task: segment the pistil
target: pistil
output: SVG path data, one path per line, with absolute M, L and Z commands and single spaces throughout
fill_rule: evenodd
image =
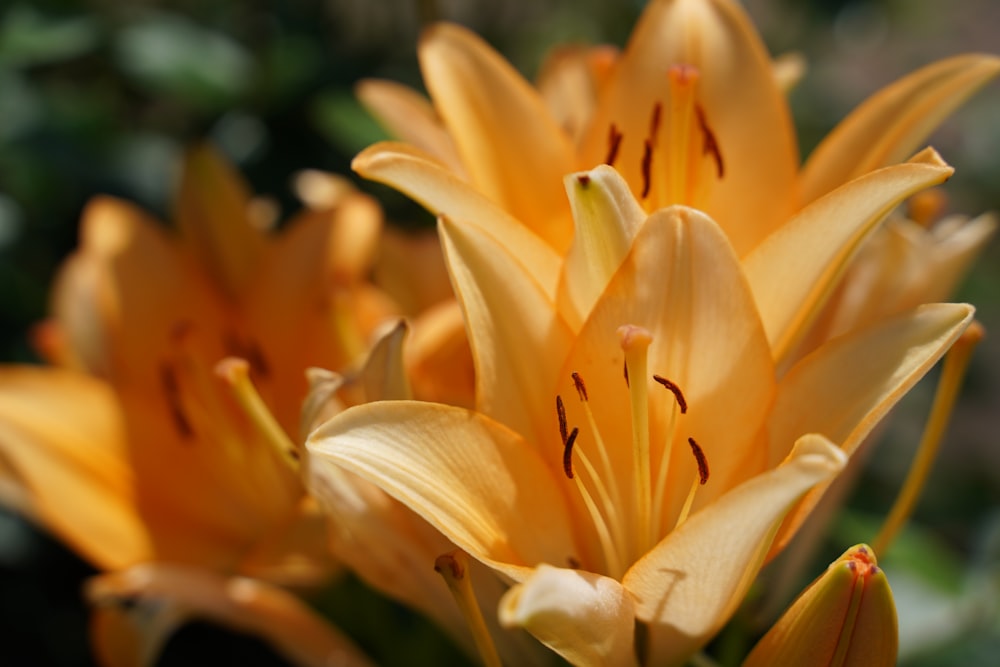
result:
M 665 202 L 687 204 L 692 203 L 692 178 L 691 141 L 695 118 L 695 91 L 700 74 L 697 69 L 689 65 L 675 65 L 668 70 L 670 92 L 669 117 L 667 140 L 667 148 L 669 177 Z
M 651 520 L 652 493 L 651 488 L 647 370 L 647 351 L 653 337 L 647 329 L 633 325 L 623 325 L 617 330 L 625 357 L 625 361 L 629 376 L 636 379 L 629 386 L 632 428 L 633 473 L 635 494 L 634 503 L 637 519 L 635 553 L 640 555 L 649 550 L 655 539 L 654 530 Z

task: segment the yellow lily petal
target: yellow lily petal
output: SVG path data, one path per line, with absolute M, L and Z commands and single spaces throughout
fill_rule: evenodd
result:
M 465 169 L 457 153 L 454 142 L 429 100 L 407 86 L 388 80 L 365 79 L 356 84 L 355 93 L 362 104 L 374 115 L 390 135 L 408 143 L 443 163 L 457 176 L 465 179 Z
M 73 547 L 99 568 L 121 567 L 149 557 L 151 548 L 146 528 L 136 509 L 120 407 L 106 384 L 84 375 L 59 370 L 30 367 L 7 367 L 0 375 L 0 468 L 24 505 L 17 507 Z
M 889 410 L 933 365 L 957 339 L 973 319 L 974 308 L 964 304 L 929 304 L 905 315 L 888 320 L 857 334 L 834 339 L 795 365 L 781 381 L 769 425 L 771 444 L 769 458 L 773 461 L 781 457 L 786 443 L 798 433 L 809 431 L 822 433 L 851 454 Z M 775 550 L 780 549 L 794 533 L 825 490 L 823 486 L 811 491 L 785 524 L 775 544 Z
M 475 34 L 456 25 L 438 24 L 425 31 L 419 46 L 419 58 L 425 84 L 455 143 L 472 181 L 480 191 L 525 224 L 561 254 L 568 247 L 572 234 L 571 222 L 559 189 L 563 176 L 575 169 L 573 146 L 564 132 L 549 113 L 539 95 L 512 66 Z
M 446 538 L 418 515 L 358 475 L 314 457 L 310 462 L 306 483 L 330 520 L 329 527 L 329 547 L 334 556 L 370 585 L 388 595 L 426 613 L 451 633 L 465 626 L 448 592 L 433 569 L 435 557 L 455 548 Z M 459 632 L 471 648 L 471 638 Z
M 806 435 L 799 439 L 787 460 L 776 468 L 753 478 L 732 490 L 682 524 L 628 571 L 622 583 L 636 600 L 636 616 L 651 626 L 649 664 L 666 665 L 678 664 L 705 643 L 726 621 L 743 599 L 760 567 L 781 521 L 798 499 L 816 484 L 832 479 L 846 464 L 847 456 L 822 436 Z
M 967 304 L 929 304 L 858 333 L 833 340 L 794 366 L 780 383 L 769 429 L 773 445 L 770 457 L 771 463 L 783 457 L 782 444 L 790 442 L 798 432 L 818 432 L 838 443 L 849 455 L 886 413 L 937 361 L 972 321 L 974 309 Z
M 479 226 L 497 238 L 529 267 L 532 274 L 548 295 L 555 295 L 561 258 L 553 249 L 516 219 L 493 203 L 482 194 L 421 152 L 404 144 L 384 142 L 369 147 L 355 157 L 351 168 L 364 177 L 390 185 L 412 197 L 433 213 Z
M 626 667 L 637 664 L 634 652 L 634 605 L 628 592 L 615 579 L 584 571 L 560 568 L 542 564 L 524 581 L 513 586 L 501 600 L 499 608 L 500 621 L 506 627 L 522 627 L 573 665 L 592 667 Z
M 792 123 L 782 91 L 776 85 L 769 55 L 739 4 L 725 0 L 657 0 L 646 7 L 619 61 L 584 147 L 583 168 L 605 161 L 608 129 L 612 122 L 624 134 L 616 165 L 637 194 L 641 188 L 643 152 L 655 103 L 668 95 L 667 70 L 674 64 L 692 65 L 701 71 L 696 95 L 724 159 L 725 173 L 714 185 L 706 203 L 698 205 L 724 228 L 741 256 L 792 214 L 795 201 L 798 155 Z
M 874 555 L 868 545 L 857 545 L 846 552 L 809 586 L 756 646 L 744 662 L 742 667 L 766 667 L 772 665 L 836 665 L 840 667 L 891 667 L 895 665 L 898 651 L 898 633 L 896 612 L 891 591 L 883 571 L 877 567 Z
M 361 371 L 361 379 L 365 394 L 365 402 L 381 400 L 405 400 L 411 398 L 411 392 L 403 361 L 403 347 L 409 328 L 404 320 L 400 320 L 380 338 L 371 351 Z
M 543 440 L 537 435 L 551 431 L 551 412 L 540 418 L 538 406 L 551 406 L 550 385 L 563 358 L 557 354 L 539 358 L 521 353 L 524 348 L 559 351 L 569 350 L 570 332 L 540 287 L 534 282 L 522 263 L 524 258 L 511 255 L 510 250 L 476 227 L 442 219 L 439 229 L 455 289 L 463 310 L 476 369 L 477 410 L 516 430 L 535 443 Z
M 570 175 L 564 180 L 573 213 L 575 232 L 560 278 L 557 303 L 573 330 L 578 328 L 627 254 L 637 231 L 648 216 L 632 195 L 628 185 L 615 169 L 603 164 L 590 171 Z
M 226 295 L 234 300 L 240 296 L 246 283 L 253 275 L 264 248 L 264 237 L 252 225 L 249 217 L 250 193 L 240 176 L 208 144 L 191 149 L 186 156 L 176 207 L 176 218 L 178 229 L 203 265 L 208 267 Z
M 437 404 L 386 401 L 351 408 L 313 432 L 307 443 L 312 474 L 322 477 L 328 466 L 340 466 L 375 484 L 420 515 L 463 550 L 516 580 L 525 577 L 538 562 L 563 563 L 576 556 L 565 499 L 547 463 L 518 435 L 480 414 Z
M 859 106 L 833 130 L 811 154 L 802 173 L 802 203 L 808 203 L 860 175 L 899 161 L 916 149 L 939 124 L 979 88 L 1000 72 L 1000 57 L 982 54 L 969 54 L 952 57 L 936 62 L 906 76 L 889 86 L 882 89 Z
M 954 171 L 929 148 L 908 162 L 871 173 L 847 184 L 806 208 L 755 248 L 744 260 L 744 268 L 753 290 L 776 362 L 780 367 L 803 335 L 862 243 L 889 212 L 907 197 L 918 191 L 947 179 Z
M 245 578 L 228 578 L 206 570 L 163 564 L 144 564 L 124 571 L 92 578 L 87 584 L 86 593 L 91 603 L 97 606 L 92 632 L 96 652 L 108 667 L 152 666 L 172 632 L 190 619 L 205 619 L 264 639 L 292 663 L 304 667 L 324 667 L 333 664 L 349 667 L 369 667 L 373 664 L 344 636 L 292 594 L 259 581 Z

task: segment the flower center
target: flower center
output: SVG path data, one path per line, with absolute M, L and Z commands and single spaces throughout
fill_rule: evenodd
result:
M 629 393 L 631 432 L 631 469 L 627 474 L 615 468 L 607 440 L 603 437 L 591 407 L 584 379 L 575 371 L 572 376 L 583 410 L 589 437 L 581 435 L 580 426 L 570 429 L 562 396 L 557 396 L 556 403 L 560 434 L 563 445 L 563 469 L 567 478 L 574 482 L 594 526 L 600 544 L 606 572 L 619 579 L 628 567 L 651 549 L 664 535 L 664 508 L 669 467 L 674 441 L 679 433 L 679 417 L 687 412 L 688 403 L 680 387 L 669 379 L 655 374 L 647 375 L 648 348 L 653 338 L 647 329 L 633 325 L 624 325 L 617 330 L 625 358 L 624 377 Z M 665 426 L 666 441 L 655 460 L 650 444 L 650 398 L 648 378 L 668 390 L 670 403 Z M 675 528 L 685 521 L 690 511 L 696 490 L 709 479 L 708 462 L 701 448 L 690 436 L 688 442 L 697 465 L 691 489 L 677 518 Z M 581 474 L 575 474 L 574 459 L 580 463 Z M 622 488 L 632 489 L 630 499 L 623 495 Z
M 675 204 L 704 208 L 703 203 L 707 200 L 714 182 L 724 177 L 724 162 L 718 142 L 703 108 L 698 101 L 697 90 L 700 73 L 695 66 L 677 63 L 668 69 L 668 94 L 665 119 L 663 103 L 658 102 L 653 105 L 648 136 L 645 140 L 641 168 L 641 186 L 638 190 L 642 204 L 649 212 Z M 613 124 L 609 132 L 609 147 L 606 163 L 612 166 L 618 155 L 623 135 Z
M 251 380 L 251 373 L 263 378 L 267 373 L 267 365 L 258 347 L 250 341 L 238 342 L 234 335 L 225 337 L 224 346 L 242 351 L 248 359 L 229 357 L 214 365 L 210 360 L 214 355 L 206 350 L 205 343 L 193 323 L 181 322 L 171 332 L 173 345 L 168 358 L 161 363 L 159 370 L 161 387 L 175 428 L 183 441 L 221 448 L 232 461 L 242 463 L 257 456 L 253 449 L 260 445 L 270 449 L 293 468 L 297 467 L 298 452 L 269 410 Z

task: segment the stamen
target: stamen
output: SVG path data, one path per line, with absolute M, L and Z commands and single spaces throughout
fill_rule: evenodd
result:
M 986 333 L 979 321 L 973 321 L 946 354 L 933 403 L 917 452 L 904 484 L 890 512 L 877 537 L 872 543 L 875 552 L 885 554 L 889 546 L 912 512 L 921 491 L 927 480 L 956 401 L 973 352 Z
M 575 426 L 566 439 L 564 439 L 563 468 L 566 477 L 571 480 L 574 478 L 572 463 L 572 455 L 574 444 L 580 430 Z
M 621 496 L 609 457 L 607 448 L 599 430 L 589 403 L 586 387 L 580 373 L 572 372 L 572 377 L 598 451 L 604 475 L 599 474 L 583 449 L 575 449 L 576 457 L 596 491 L 604 509 L 603 514 L 598 508 L 580 477 L 566 475 L 575 481 L 595 525 L 609 570 L 618 574 L 623 574 L 625 570 L 620 569 L 622 558 L 616 546 L 625 544 L 624 526 L 618 508 L 622 507 Z M 564 453 L 564 472 L 566 472 L 566 463 L 572 461 L 573 447 L 579 430 L 575 427 L 572 433 L 563 437 Z M 557 396 L 557 413 L 562 405 L 561 397 Z M 609 481 L 607 487 L 604 480 Z
M 679 386 L 671 381 L 659 375 L 654 374 L 653 379 L 673 393 L 682 414 L 686 414 L 687 410 L 687 402 Z
M 648 139 L 644 143 L 644 151 L 641 166 L 641 171 L 643 182 L 643 187 L 640 198 L 645 200 L 650 193 L 652 178 L 651 172 L 653 153 L 653 144 Z
M 223 337 L 223 346 L 230 356 L 246 359 L 250 365 L 252 372 L 262 378 L 268 377 L 271 371 L 270 366 L 259 345 L 253 339 L 244 337 L 234 331 L 226 331 Z
M 623 361 L 623 374 L 626 385 L 628 387 L 630 386 L 627 362 Z
M 587 188 L 592 180 L 588 174 L 581 174 L 577 176 L 578 183 L 584 188 Z
M 245 414 L 272 447 L 274 452 L 294 470 L 298 470 L 299 460 L 295 446 L 275 418 L 259 395 L 249 377 L 249 365 L 246 360 L 229 357 L 216 364 L 215 370 L 217 375 L 224 380 L 230 389 L 234 398 Z
M 699 475 L 699 479 L 700 485 L 704 485 L 708 481 L 709 475 L 709 469 L 707 461 L 703 451 L 696 441 L 689 436 L 688 441 L 697 464 Z
M 662 109 L 662 104 L 658 102 L 654 104 L 650 122 L 649 138 L 651 145 L 656 145 L 658 135 L 661 123 Z
M 609 133 L 608 142 L 609 146 L 607 156 L 605 162 L 608 166 L 613 166 L 618 154 L 623 136 L 614 123 L 612 123 L 609 128 Z
M 560 395 L 557 395 L 556 399 L 557 415 L 562 443 L 565 445 L 568 438 L 567 421 L 565 407 Z
M 651 488 L 648 400 L 647 384 L 644 380 L 629 386 L 633 442 L 633 471 L 635 486 L 635 497 L 634 502 L 637 520 L 636 543 L 636 554 L 642 554 L 649 550 L 655 538 L 651 518 L 652 492 Z M 634 325 L 622 325 L 618 330 L 621 346 L 625 354 L 625 360 L 632 376 L 642 379 L 646 378 L 647 350 L 652 340 L 652 336 L 648 330 Z
M 689 437 L 688 442 L 696 459 L 699 475 L 694 481 L 682 508 L 675 526 L 675 530 L 688 518 L 693 502 L 696 493 L 699 487 L 707 482 L 709 475 L 709 471 L 707 461 L 701 448 L 694 439 Z
M 577 372 L 573 372 L 571 376 L 580 399 L 583 402 L 588 402 L 588 397 L 586 387 L 582 378 Z
M 708 123 L 703 109 L 700 104 L 696 104 L 695 107 L 696 118 L 703 135 L 703 155 L 711 154 L 716 164 L 716 174 L 718 179 L 722 179 L 724 175 L 724 165 L 722 155 L 716 138 Z
M 239 415 L 234 413 L 232 403 L 220 393 L 218 384 L 212 376 L 210 364 L 204 359 L 212 353 L 205 350 L 198 329 L 191 320 L 175 322 L 170 332 L 172 348 L 170 358 L 166 363 L 169 367 L 169 373 L 164 375 L 165 387 L 174 394 L 175 418 L 182 415 L 193 437 L 213 441 L 233 461 L 244 461 L 247 454 L 244 424 Z
M 160 383 L 165 394 L 170 414 L 180 436 L 185 440 L 190 440 L 194 438 L 194 430 L 184 410 L 180 397 L 180 389 L 174 368 L 168 362 L 160 365 Z
M 662 376 L 654 374 L 652 379 L 670 391 L 674 400 L 668 413 L 669 417 L 665 430 L 665 445 L 660 455 L 656 478 L 656 482 L 653 499 L 653 526 L 658 527 L 662 526 L 663 520 L 664 501 L 673 449 L 677 433 L 678 413 L 686 414 L 688 405 L 685 396 L 677 384 Z
M 467 576 L 468 559 L 464 552 L 457 550 L 438 556 L 433 567 L 441 575 L 455 599 L 470 630 L 485 667 L 502 667 L 502 663 L 485 621 L 472 587 L 471 578 Z

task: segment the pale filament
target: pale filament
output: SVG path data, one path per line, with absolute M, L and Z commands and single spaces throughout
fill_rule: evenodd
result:
M 685 522 L 689 515 L 697 491 L 701 484 L 699 478 L 695 476 L 691 487 L 687 495 L 674 527 L 675 530 L 681 526 Z
M 573 480 L 578 489 L 591 517 L 598 534 L 605 560 L 605 564 L 609 575 L 615 578 L 621 578 L 625 571 L 616 544 L 621 544 L 612 537 L 610 528 L 608 523 L 579 475 L 574 475 Z M 578 450 L 577 455 L 588 475 L 598 489 L 603 489 L 603 484 L 600 484 L 599 479 L 583 452 Z M 612 513 L 609 517 L 615 517 L 617 513 Z
M 623 556 L 617 548 L 625 543 L 622 517 L 619 510 L 620 502 L 615 498 L 619 495 L 614 475 L 611 473 L 608 455 L 585 394 L 585 389 L 580 389 L 580 398 L 598 449 L 605 465 L 605 474 L 599 474 L 583 449 L 577 446 L 573 452 L 582 465 L 590 484 L 594 487 L 603 508 L 603 513 L 587 489 L 587 485 L 578 474 L 572 477 L 582 497 L 597 531 L 609 574 L 617 577 L 625 574 L 622 562 Z M 564 415 L 561 398 L 557 397 L 557 408 L 560 414 L 560 427 L 563 437 L 564 447 L 568 445 L 567 440 L 575 435 L 567 436 L 563 425 Z M 613 488 L 611 496 L 603 479 L 608 479 Z M 579 388 L 583 386 L 578 375 L 573 378 Z M 568 476 L 573 470 L 570 466 L 566 471 Z
M 623 505 L 608 449 L 590 407 L 585 385 L 577 372 L 573 377 L 587 421 L 600 457 L 600 471 L 581 448 L 574 449 L 580 429 L 574 428 L 570 434 L 561 397 L 556 398 L 564 450 L 564 472 L 575 483 L 590 516 L 600 543 L 608 573 L 617 578 L 624 574 L 625 569 L 654 547 L 664 532 L 664 502 L 673 443 L 679 431 L 678 415 L 686 412 L 686 401 L 679 387 L 668 379 L 647 373 L 648 349 L 653 337 L 647 329 L 633 325 L 624 325 L 617 330 L 625 355 L 625 377 L 629 390 L 632 434 L 632 469 L 634 497 Z M 649 377 L 668 390 L 670 406 L 666 443 L 657 465 L 656 488 L 652 489 L 652 452 L 650 446 Z M 677 525 L 681 524 L 690 512 L 697 488 L 707 480 L 708 468 L 700 447 L 689 437 L 698 465 L 698 473 L 678 518 Z M 572 458 L 574 454 L 581 464 L 583 475 L 573 475 Z M 634 512 L 634 524 L 629 523 L 629 514 Z
M 678 430 L 678 416 L 680 412 L 680 406 L 673 396 L 668 396 L 672 406 L 668 413 L 669 420 L 666 426 L 666 439 L 657 469 L 657 475 L 654 495 L 652 524 L 655 530 L 663 530 L 665 496 L 671 461 L 673 446 Z
M 694 480 L 680 512 L 674 530 L 680 527 L 688 517 L 697 491 L 699 487 L 707 482 L 709 475 L 709 470 L 704 454 L 699 445 L 695 442 L 693 438 L 687 438 L 690 444 L 697 464 L 697 475 Z

